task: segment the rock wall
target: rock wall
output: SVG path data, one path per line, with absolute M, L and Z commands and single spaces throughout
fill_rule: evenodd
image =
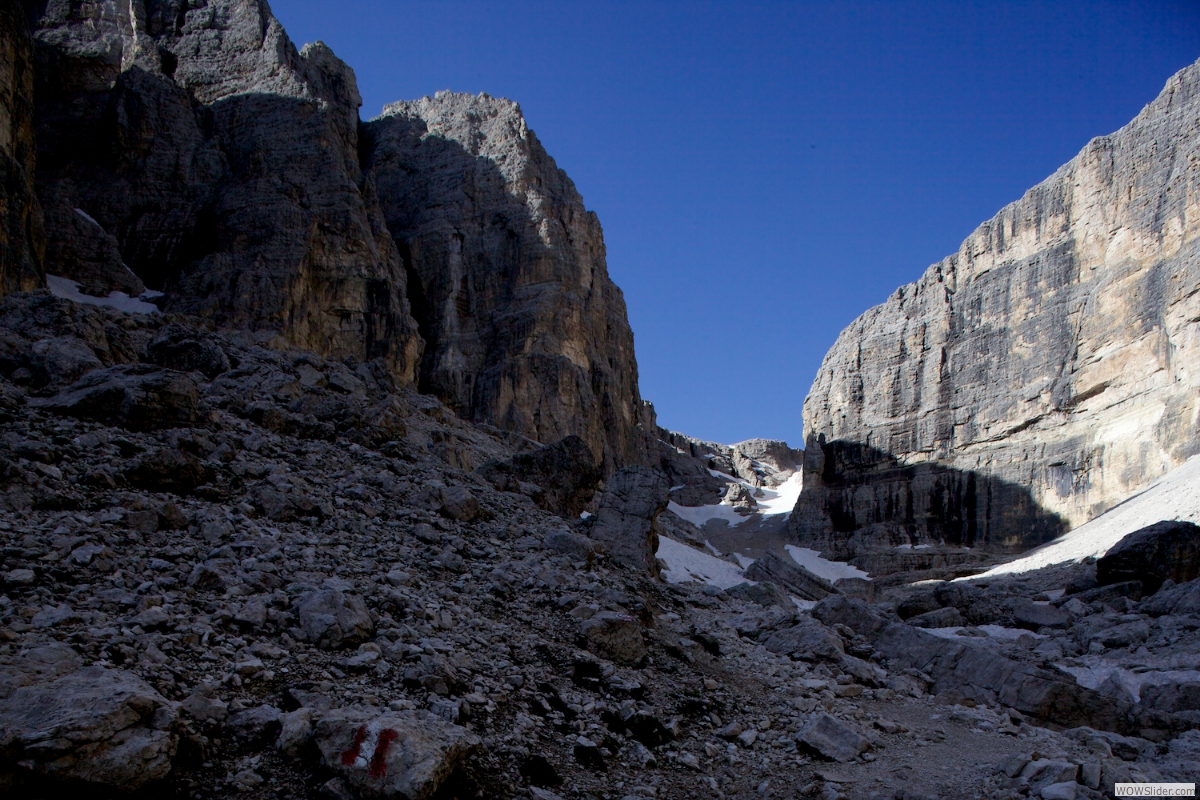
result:
M 1161 95 L 1119 132 L 1092 140 L 1077 157 L 980 227 L 951 255 L 852 323 L 829 351 L 803 407 L 807 438 L 804 491 L 790 525 L 795 538 L 844 549 L 855 536 L 862 547 L 955 542 L 1017 550 L 1036 544 L 1064 527 L 1078 525 L 1137 491 L 1200 449 L 1200 160 L 1200 68 L 1198 63 L 1171 77 Z
M 36 192 L 46 225 L 45 272 L 77 280 L 86 294 L 163 292 L 163 309 L 209 320 L 216 328 L 256 330 L 262 338 L 328 355 L 386 362 L 397 382 L 437 395 L 464 418 L 498 426 L 544 443 L 579 434 L 607 472 L 646 458 L 632 337 L 621 293 L 607 276 L 601 226 L 509 101 L 451 95 L 393 105 L 381 119 L 362 127 L 354 72 L 319 41 L 297 51 L 264 0 L 148 0 L 132 3 L 48 0 L 31 11 L 32 46 L 15 3 L 0 40 L 10 77 L 0 108 L 11 134 L 0 180 L 16 212 L 3 215 L 1 291 L 42 286 L 32 152 L 36 134 Z M 36 127 L 28 110 L 36 99 Z
M 3 0 L 0 4 L 0 208 L 4 209 L 0 216 L 0 294 L 33 289 L 42 285 L 41 264 L 43 242 L 41 215 L 34 190 L 33 79 L 33 59 L 32 48 L 21 4 L 15 0 Z
M 526 123 L 517 104 L 507 100 L 444 92 L 435 97 L 389 105 L 383 115 L 365 125 L 364 165 L 376 185 L 387 224 L 403 256 L 414 313 L 427 346 L 418 377 L 421 390 L 435 394 L 466 419 L 490 422 L 546 443 L 578 433 L 608 470 L 644 459 L 647 439 L 642 431 L 636 363 L 623 295 L 608 276 L 602 232 L 596 215 L 586 210 L 574 185 L 546 152 Z
M 400 257 L 385 229 L 372 188 L 358 166 L 358 94 L 353 71 L 320 42 L 297 51 L 263 0 L 233 0 L 76 3 L 52 0 L 35 19 L 38 187 L 50 233 L 46 270 L 79 280 L 85 291 L 102 294 L 114 288 L 136 294 L 145 285 L 164 292 L 167 309 L 209 318 L 218 326 L 278 332 L 293 344 L 327 354 L 385 359 L 402 382 L 413 379 L 422 346 L 409 311 Z

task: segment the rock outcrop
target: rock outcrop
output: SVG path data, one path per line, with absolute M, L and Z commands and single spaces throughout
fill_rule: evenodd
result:
M 293 344 L 331 355 L 384 359 L 402 381 L 413 378 L 421 344 L 409 312 L 400 257 L 384 227 L 371 187 L 358 166 L 358 95 L 353 71 L 320 42 L 297 51 L 263 0 L 214 0 L 202 4 L 166 1 L 120 5 L 49 3 L 35 20 L 38 188 L 48 227 L 47 271 L 80 281 L 86 292 L 139 291 L 142 284 L 164 292 L 166 308 L 211 319 L 218 326 L 277 332 Z
M 1163 92 L 1124 129 L 1091 141 L 1077 157 L 976 230 L 957 251 L 852 323 L 828 352 L 803 408 L 807 439 L 804 490 L 791 523 L 796 538 L 850 555 L 871 547 L 928 544 L 968 545 L 1010 550 L 1027 548 L 1100 513 L 1199 451 L 1200 375 L 1193 367 L 1200 352 L 1200 82 L 1199 63 L 1170 78 Z
M 41 212 L 34 188 L 35 146 L 34 142 L 33 51 L 21 4 L 15 0 L 4 0 L 0 5 L 0 208 L 4 209 L 0 216 L 0 294 L 37 288 L 42 285 L 41 259 L 43 245 Z
M 403 257 L 414 312 L 427 345 L 418 376 L 421 391 L 434 394 L 466 419 L 491 423 L 548 444 L 572 433 L 581 436 L 608 471 L 642 460 L 645 447 L 632 337 L 622 293 L 608 277 L 602 232 L 596 215 L 586 210 L 574 184 L 545 151 L 514 102 L 490 97 L 440 92 L 434 97 L 388 105 L 381 116 L 365 125 L 364 165 L 377 190 L 387 225 Z

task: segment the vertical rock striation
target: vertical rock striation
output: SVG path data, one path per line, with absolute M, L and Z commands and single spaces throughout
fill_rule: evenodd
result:
M 15 0 L 3 0 L 0 4 L 0 295 L 15 291 L 25 291 L 42 286 L 41 262 L 43 243 L 41 215 L 34 188 L 35 147 L 34 143 L 33 56 L 31 43 L 21 4 Z
M 353 72 L 320 42 L 297 51 L 263 0 L 148 0 L 144 3 L 78 3 L 50 0 L 35 21 L 38 189 L 52 235 L 46 258 L 49 271 L 78 279 L 87 291 L 162 289 L 168 309 L 210 318 L 216 325 L 278 332 L 295 344 L 327 354 L 385 359 L 402 381 L 413 379 L 421 344 L 409 312 L 401 262 L 358 161 L 358 93 Z
M 1200 450 L 1200 63 L 1171 77 L 1161 95 L 1119 132 L 1092 140 L 1076 158 L 976 230 L 957 251 L 850 324 L 827 354 L 803 408 L 807 439 L 804 490 L 791 523 L 794 536 L 850 555 L 866 547 L 938 542 L 1016 549 L 1028 547 L 1096 515 Z
M 623 295 L 608 276 L 602 232 L 595 214 L 586 210 L 575 187 L 528 128 L 518 105 L 508 100 L 444 92 L 435 97 L 389 105 L 381 116 L 365 125 L 364 165 L 377 190 L 387 225 L 403 256 L 414 312 L 426 345 L 419 381 L 421 390 L 435 394 L 466 419 L 488 422 L 546 443 L 579 434 L 608 471 L 643 459 L 647 441 L 642 429 L 636 363 Z

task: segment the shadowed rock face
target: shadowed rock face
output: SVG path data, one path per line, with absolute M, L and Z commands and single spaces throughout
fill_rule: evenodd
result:
M 412 381 L 422 347 L 409 311 L 401 262 L 358 161 L 358 95 L 353 71 L 318 42 L 298 52 L 262 0 L 161 1 L 82 4 L 53 0 L 33 20 L 36 67 L 38 190 L 50 230 L 47 271 L 80 280 L 85 291 L 162 289 L 167 309 L 208 317 L 219 326 L 278 332 L 295 344 L 326 354 L 385 359 L 401 382 Z
M 409 293 L 426 347 L 419 378 L 420 390 L 435 394 L 466 419 L 488 422 L 546 443 L 577 433 L 608 471 L 642 459 L 645 448 L 633 344 L 622 293 L 608 277 L 602 233 L 596 215 L 586 210 L 572 182 L 546 153 L 512 101 L 444 92 L 435 97 L 389 105 L 381 117 L 365 124 L 365 171 L 375 183 L 388 227 L 401 251 L 409 280 Z
M 930 509 L 943 497 L 982 497 L 945 484 L 969 476 L 1027 489 L 1029 501 L 1075 526 L 1089 519 L 1199 451 L 1200 323 L 1200 133 L 1200 63 L 1173 76 L 1160 96 L 1120 132 L 1092 140 L 1077 157 L 980 227 L 951 255 L 852 323 L 828 352 L 803 408 L 809 455 L 827 461 L 815 476 L 806 464 L 805 490 L 792 526 L 797 537 L 822 536 L 840 525 L 826 499 L 834 483 L 855 489 L 837 489 L 837 512 L 861 531 L 883 519 L 903 517 L 890 503 Z M 1025 545 L 1042 535 L 1021 528 L 1027 515 L 1023 509 L 1014 515 L 991 516 L 984 541 Z M 832 464 L 822 442 L 837 444 L 845 454 L 859 446 L 887 457 L 885 461 L 838 456 Z M 935 536 L 928 526 L 918 525 L 919 536 Z
M 891 455 L 860 444 L 818 439 L 805 451 L 803 491 L 789 522 L 790 531 L 806 544 L 840 560 L 848 560 L 876 574 L 914 568 L 911 550 L 895 550 L 899 547 L 939 545 L 1015 553 L 1043 544 L 1067 531 L 1066 520 L 1041 508 L 1025 486 L 935 463 L 904 464 Z
M 19 2 L 4 0 L 0 5 L 0 205 L 5 211 L 0 217 L 0 294 L 16 291 L 27 291 L 42 286 L 41 262 L 43 242 L 41 228 L 42 220 L 34 189 L 33 78 L 33 59 L 31 43 Z

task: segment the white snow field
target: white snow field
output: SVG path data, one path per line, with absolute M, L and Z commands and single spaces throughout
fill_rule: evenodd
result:
M 769 516 L 791 513 L 799 497 L 802 486 L 802 473 L 798 470 L 783 483 L 774 489 L 762 487 L 763 497 L 756 497 L 758 515 Z M 715 519 L 724 521 L 733 527 L 755 518 L 755 514 L 740 514 L 729 505 L 719 504 L 689 507 L 670 501 L 667 508 L 681 518 L 701 528 L 708 522 Z M 737 480 L 731 476 L 710 469 L 709 473 L 733 483 L 741 483 L 751 490 L 757 490 L 746 482 Z
M 981 574 L 956 580 L 975 580 L 999 575 L 1025 572 L 1068 562 L 1077 562 L 1085 558 L 1102 556 L 1125 536 L 1141 528 L 1162 520 L 1181 520 L 1200 523 L 1200 456 L 1193 456 L 1180 466 L 1164 475 L 1144 490 L 1052 542 L 1029 552 L 1019 559 L 998 566 Z
M 792 545 L 783 546 L 795 562 L 816 576 L 832 582 L 845 578 L 859 578 L 870 579 L 868 573 L 850 565 L 845 562 L 839 562 L 829 561 L 821 557 L 817 551 Z
M 725 589 L 744 583 L 754 583 L 742 577 L 742 570 L 733 564 L 693 548 L 664 536 L 659 536 L 659 548 L 656 554 L 668 567 L 662 573 L 664 579 L 669 583 L 681 583 L 694 580 Z
M 148 314 L 161 312 L 156 305 L 137 298 L 133 298 L 122 292 L 114 291 L 104 298 L 87 295 L 80 291 L 78 282 L 60 276 L 46 275 L 47 286 L 54 296 L 80 303 L 110 307 L 126 312 Z M 161 293 L 147 290 L 141 297 L 160 297 Z

